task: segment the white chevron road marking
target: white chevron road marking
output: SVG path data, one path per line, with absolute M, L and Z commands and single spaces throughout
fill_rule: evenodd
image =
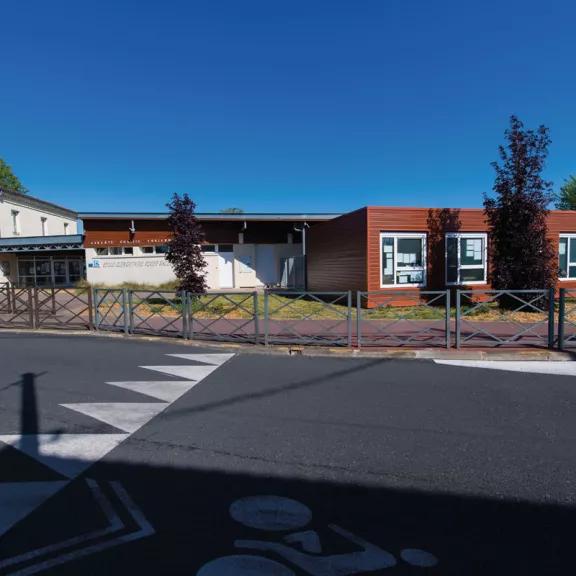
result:
M 61 489 L 68 484 L 68 481 L 49 481 L 47 482 L 20 482 L 0 483 L 0 537 L 14 525 L 19 522 Z
M 528 373 L 535 373 L 555 375 L 576 376 L 576 362 L 550 361 L 488 361 L 466 360 L 433 360 L 437 364 L 461 367 L 486 369 Z
M 63 434 L 58 436 L 51 434 L 41 434 L 37 435 L 0 435 L 0 441 L 17 449 L 41 463 L 69 478 L 74 478 L 117 446 L 128 437 L 128 434 Z
M 197 381 L 138 381 L 116 382 L 107 382 L 106 384 L 129 390 L 141 394 L 170 403 L 175 401 L 198 383 Z
M 189 360 L 203 363 L 213 365 L 219 366 L 223 364 L 232 358 L 236 354 L 232 353 L 223 354 L 219 353 L 217 354 L 167 354 L 170 356 Z
M 106 423 L 126 432 L 133 433 L 140 428 L 165 409 L 170 404 L 157 402 L 158 403 L 84 403 L 60 404 L 64 407 L 70 409 Z
M 168 374 L 190 380 L 199 381 L 205 378 L 213 372 L 218 369 L 219 366 L 196 365 L 197 366 L 191 365 L 190 366 L 184 365 L 167 365 L 165 366 L 140 366 L 142 368 Z

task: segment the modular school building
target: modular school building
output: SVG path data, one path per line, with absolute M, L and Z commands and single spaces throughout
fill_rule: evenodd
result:
M 210 290 L 252 290 L 267 287 L 327 292 L 355 290 L 366 292 L 414 290 L 437 290 L 455 286 L 473 290 L 489 290 L 490 264 L 490 237 L 482 209 L 441 209 L 386 207 L 366 207 L 347 214 L 197 214 L 206 237 L 202 247 L 207 263 L 207 283 Z M 25 286 L 72 286 L 83 278 L 94 284 L 113 286 L 127 282 L 139 284 L 160 285 L 176 279 L 166 257 L 171 236 L 166 213 L 86 213 L 78 215 L 72 211 L 28 195 L 0 191 L 0 281 Z M 576 211 L 551 211 L 548 219 L 549 235 L 557 252 L 560 286 L 576 289 Z M 83 219 L 84 235 L 77 233 L 77 218 Z

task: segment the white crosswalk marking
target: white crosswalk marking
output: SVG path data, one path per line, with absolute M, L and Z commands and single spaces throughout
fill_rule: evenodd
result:
M 130 381 L 126 382 L 107 382 L 107 384 L 128 390 L 170 403 L 175 401 L 198 383 L 197 381 Z
M 218 353 L 220 354 L 171 354 L 167 355 L 170 356 L 203 363 L 217 366 L 221 365 L 233 357 L 235 355 L 232 353 L 228 354 L 224 354 Z
M 576 376 L 576 362 L 552 361 L 489 361 L 467 360 L 434 360 L 435 364 L 472 368 L 476 368 L 498 370 L 529 373 L 535 373 L 555 375 Z

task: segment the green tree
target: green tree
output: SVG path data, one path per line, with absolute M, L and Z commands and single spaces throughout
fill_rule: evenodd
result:
M 562 210 L 576 210 L 576 176 L 571 175 L 564 183 L 560 190 L 559 196 L 558 196 L 556 204 L 557 209 Z
M 7 164 L 0 158 L 0 190 L 11 191 L 20 193 L 24 194 L 28 192 L 28 191 L 13 172 L 10 166 Z

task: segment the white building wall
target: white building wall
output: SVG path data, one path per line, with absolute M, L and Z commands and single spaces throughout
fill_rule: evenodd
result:
M 30 237 L 43 236 L 42 223 L 42 218 L 46 218 L 47 235 L 51 236 L 56 235 L 65 235 L 65 230 L 64 223 L 68 224 L 68 234 L 71 235 L 77 234 L 77 219 L 66 217 L 52 211 L 48 208 L 42 209 L 25 205 L 25 198 L 22 204 L 8 198 L 3 198 L 0 202 L 0 237 L 6 238 L 15 236 Z M 19 233 L 15 234 L 12 214 L 13 210 L 18 212 Z
M 88 283 L 109 286 L 119 285 L 125 282 L 157 286 L 176 279 L 172 268 L 163 255 L 143 255 L 140 248 L 134 247 L 134 255 L 112 256 L 98 256 L 94 248 L 86 248 L 87 277 Z M 273 283 L 271 279 L 276 278 L 276 282 L 280 281 L 280 266 L 281 258 L 301 255 L 301 244 L 270 244 L 261 252 L 259 265 L 258 260 L 258 245 L 250 244 L 234 244 L 234 288 L 258 288 Z M 213 290 L 221 289 L 220 282 L 219 257 L 217 253 L 208 253 L 204 255 L 208 265 L 206 269 L 208 289 Z M 266 251 L 266 258 L 262 255 Z

